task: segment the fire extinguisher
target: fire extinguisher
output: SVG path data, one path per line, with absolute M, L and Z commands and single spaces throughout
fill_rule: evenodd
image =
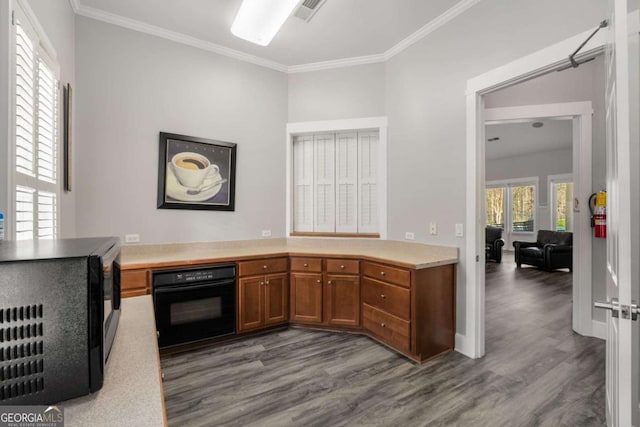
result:
M 594 230 L 594 236 L 597 238 L 607 238 L 606 223 L 606 191 L 600 191 L 600 192 L 592 194 L 589 199 L 589 205 L 591 212 L 591 225 Z

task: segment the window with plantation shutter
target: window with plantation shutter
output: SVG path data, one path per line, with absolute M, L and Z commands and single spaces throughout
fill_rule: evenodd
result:
M 58 183 L 59 99 L 58 67 L 41 46 L 38 35 L 30 21 L 17 3 L 13 17 L 14 39 L 14 94 L 14 151 L 15 169 L 14 178 L 15 188 L 14 197 L 15 205 L 13 226 L 16 240 L 39 239 L 55 239 L 58 235 L 58 199 L 60 187 Z
M 377 185 L 378 155 L 378 131 L 348 131 L 307 135 L 300 135 L 293 138 L 293 233 L 309 233 L 345 235 L 363 234 L 370 235 L 378 235 L 378 189 Z

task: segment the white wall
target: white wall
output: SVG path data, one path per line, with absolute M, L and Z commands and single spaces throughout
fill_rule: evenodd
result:
M 142 242 L 178 242 L 259 238 L 263 229 L 271 229 L 274 236 L 283 236 L 285 225 L 285 170 L 283 166 L 285 126 L 287 119 L 287 77 L 281 73 L 151 36 L 81 17 L 76 17 L 77 98 L 76 183 L 78 201 L 77 228 L 78 236 L 140 234 Z M 156 209 L 159 141 L 157 134 L 161 131 L 233 142 L 237 143 L 236 212 L 176 210 Z
M 330 70 L 314 72 L 291 74 L 288 79 L 288 122 L 344 119 L 380 116 L 385 115 L 385 67 L 383 63 L 361 66 L 347 67 Z
M 578 68 L 549 74 L 490 94 L 485 97 L 485 107 L 490 108 L 523 105 L 568 102 L 591 101 L 594 113 L 592 119 L 592 192 L 606 189 L 606 166 L 605 139 L 606 135 L 605 116 L 604 58 L 602 54 L 592 62 L 582 65 Z M 606 300 L 606 239 L 592 238 L 592 299 L 601 301 Z M 593 309 L 592 313 L 594 320 L 605 321 L 605 312 Z M 587 201 L 581 201 L 583 207 L 587 208 Z
M 6 221 L 9 208 L 8 192 L 9 188 L 9 181 L 11 172 L 9 167 L 10 163 L 8 156 L 9 143 L 11 143 L 9 124 L 9 115 L 11 99 L 10 100 L 9 83 L 10 78 L 9 69 L 9 46 L 11 27 L 10 6 L 8 1 L 2 1 L 0 4 L 0 83 L 0 101 L 0 120 L 0 160 L 0 212 L 3 213 Z M 10 237 L 5 234 L 5 238 Z
M 75 15 L 68 1 L 36 0 L 27 0 L 56 51 L 57 60 L 60 65 L 60 81 L 62 85 L 69 83 L 75 90 Z M 76 190 L 69 193 L 62 191 L 60 202 L 60 236 L 64 238 L 69 237 L 75 237 L 76 231 Z M 59 185 L 63 189 L 63 173 L 61 165 L 59 172 Z M 75 135 L 77 121 L 72 120 L 72 135 Z M 76 147 L 72 144 L 74 151 L 72 158 L 75 162 L 75 151 Z M 60 143 L 60 153 L 62 153 L 62 137 Z M 62 88 L 59 96 L 62 101 Z M 60 119 L 62 124 L 62 108 Z M 75 170 L 74 164 L 71 170 Z

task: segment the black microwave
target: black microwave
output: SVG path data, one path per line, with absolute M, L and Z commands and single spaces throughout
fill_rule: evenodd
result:
M 120 314 L 120 244 L 118 238 L 71 239 L 23 241 L 0 241 L 0 405 L 35 404 L 51 404 L 95 392 L 102 387 L 105 369 L 115 337 Z

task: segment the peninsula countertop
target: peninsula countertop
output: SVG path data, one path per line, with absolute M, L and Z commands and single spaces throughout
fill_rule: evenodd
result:
M 263 256 L 306 256 L 310 255 L 327 257 L 346 256 L 381 262 L 389 262 L 411 268 L 420 269 L 458 263 L 458 247 L 429 245 L 418 243 L 374 239 L 302 238 L 276 238 L 266 239 L 219 242 L 205 242 L 122 246 L 121 265 L 124 270 L 140 268 L 167 267 L 176 265 L 200 264 L 208 262 L 235 261 Z
M 164 413 L 164 402 L 160 377 L 160 366 L 157 343 L 155 321 L 151 295 L 122 299 L 122 311 L 113 347 L 106 367 L 103 387 L 95 393 L 59 403 L 64 408 L 65 426 L 128 426 L 153 427 L 166 425 Z

